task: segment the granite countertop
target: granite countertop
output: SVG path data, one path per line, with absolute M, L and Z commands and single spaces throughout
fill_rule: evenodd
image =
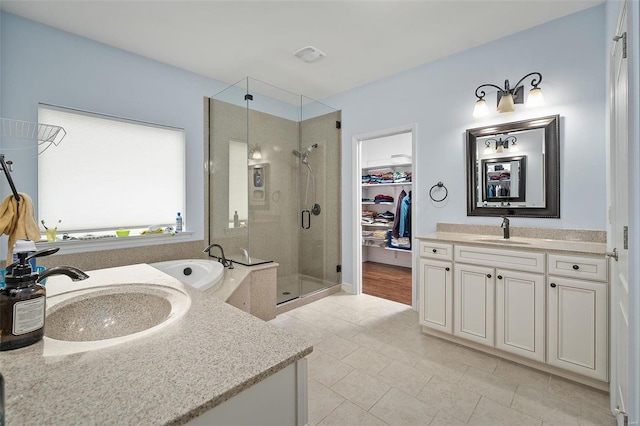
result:
M 100 285 L 104 281 L 126 283 L 154 283 L 182 288 L 191 298 L 191 307 L 184 316 L 150 335 L 108 348 L 61 356 L 44 356 L 46 340 L 21 349 L 0 352 L 0 368 L 5 380 L 5 412 L 7 425 L 40 424 L 183 424 L 312 352 L 311 344 L 227 304 L 213 292 L 203 292 L 183 286 L 180 282 L 148 265 L 140 264 L 88 272 L 90 280 L 72 283 L 65 277 L 50 277 L 46 289 L 52 295 L 72 288 L 77 289 Z M 239 270 L 233 274 L 240 276 L 247 273 Z
M 437 242 L 458 243 L 496 248 L 523 249 L 537 251 L 552 251 L 570 255 L 588 254 L 593 255 L 603 255 L 607 252 L 606 239 L 606 234 L 602 231 L 575 230 L 557 229 L 511 227 L 511 238 L 507 240 L 503 239 L 502 229 L 498 226 L 438 224 L 438 231 L 433 234 L 415 237 L 419 239 Z

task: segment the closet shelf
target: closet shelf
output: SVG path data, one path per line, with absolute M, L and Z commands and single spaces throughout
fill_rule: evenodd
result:
M 405 248 L 403 248 L 385 247 L 385 250 L 395 251 L 406 252 L 410 252 L 413 251 L 409 248 L 403 249 Z
M 368 187 L 374 187 L 395 186 L 411 186 L 413 182 L 403 182 L 399 183 L 372 183 L 374 184 L 368 183 L 364 183 L 362 184 L 363 188 Z
M 375 227 L 388 228 L 392 228 L 393 226 L 393 224 L 392 223 L 388 224 L 376 223 L 369 223 L 361 222 L 362 226 Z
M 362 167 L 362 171 L 374 171 L 391 170 L 396 171 L 396 169 L 405 169 L 413 167 L 411 162 L 404 162 L 402 163 L 391 163 L 373 166 Z
M 362 205 L 393 205 L 396 203 L 392 202 L 373 202 L 365 201 L 367 202 L 362 202 Z

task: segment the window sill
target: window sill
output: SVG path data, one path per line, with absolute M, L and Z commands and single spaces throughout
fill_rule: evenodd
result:
M 166 234 L 154 234 L 107 238 L 92 240 L 58 240 L 54 242 L 41 241 L 36 243 L 37 250 L 56 247 L 60 248 L 59 254 L 67 254 L 118 249 L 184 242 L 192 240 L 194 232 L 181 232 L 174 235 Z

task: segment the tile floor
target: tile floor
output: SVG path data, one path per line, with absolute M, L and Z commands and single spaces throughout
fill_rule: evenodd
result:
M 421 333 L 417 314 L 409 306 L 367 295 L 356 296 L 338 293 L 280 315 L 271 323 L 311 342 L 315 348 L 308 361 L 309 425 L 491 425 L 536 425 L 540 426 L 589 425 L 616 425 L 609 411 L 607 394 L 588 387 Z

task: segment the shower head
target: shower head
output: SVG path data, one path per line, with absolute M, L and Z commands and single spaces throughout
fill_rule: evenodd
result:
M 318 148 L 318 144 L 316 143 L 309 146 L 303 151 L 302 152 L 298 150 L 294 149 L 292 152 L 293 155 L 298 158 L 301 159 L 302 163 L 307 164 L 308 164 L 308 157 L 309 155 L 313 149 Z

